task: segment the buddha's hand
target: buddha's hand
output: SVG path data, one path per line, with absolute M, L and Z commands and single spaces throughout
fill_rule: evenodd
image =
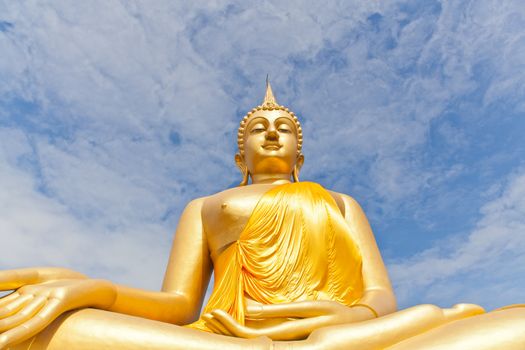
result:
M 62 279 L 31 285 L 25 285 L 7 296 L 0 298 L 0 349 L 19 343 L 38 333 L 64 312 L 83 307 L 109 308 L 114 303 L 116 296 L 116 289 L 112 283 L 104 280 L 84 279 Z
M 334 301 L 306 301 L 271 305 L 252 304 L 247 306 L 246 319 L 259 320 L 274 318 L 290 319 L 279 324 L 261 328 L 253 328 L 241 325 L 230 315 L 222 310 L 215 310 L 210 314 L 202 315 L 209 327 L 216 333 L 245 338 L 250 338 L 266 336 L 274 340 L 291 340 L 304 339 L 315 330 L 323 327 L 366 320 L 375 317 L 367 307 L 349 307 Z
M 34 268 L 26 268 L 0 271 L 0 291 L 14 290 L 26 285 L 35 284 L 62 279 L 83 279 L 88 278 L 82 274 L 69 269 L 52 267 L 36 267 Z

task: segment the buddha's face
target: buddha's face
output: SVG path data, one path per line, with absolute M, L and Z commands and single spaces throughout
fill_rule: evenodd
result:
M 249 171 L 252 175 L 263 174 L 290 174 L 296 164 L 298 157 L 298 151 L 297 128 L 292 118 L 287 112 L 280 110 L 261 110 L 254 113 L 247 122 L 244 134 L 244 161 Z

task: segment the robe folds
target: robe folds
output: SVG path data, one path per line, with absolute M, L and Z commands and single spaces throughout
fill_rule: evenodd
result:
M 358 245 L 354 240 L 348 226 L 335 201 L 328 191 L 318 184 L 310 182 L 296 182 L 277 186 L 271 189 L 260 198 L 238 240 L 225 249 L 215 262 L 215 284 L 210 298 L 202 313 L 208 313 L 216 309 L 224 310 L 241 324 L 245 324 L 245 313 L 246 297 L 263 304 L 273 304 L 312 300 L 331 300 L 350 306 L 358 301 L 363 294 L 362 260 Z M 211 332 L 202 318 L 187 327 Z

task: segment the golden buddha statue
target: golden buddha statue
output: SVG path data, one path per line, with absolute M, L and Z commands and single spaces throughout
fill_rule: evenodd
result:
M 30 268 L 0 272 L 0 290 L 15 290 L 0 300 L 0 348 L 26 349 L 254 349 L 525 349 L 525 307 L 517 305 L 487 313 L 479 306 L 463 303 L 446 310 L 432 305 L 421 305 L 396 312 L 396 300 L 383 262 L 367 219 L 358 203 L 349 196 L 327 190 L 315 183 L 299 181 L 299 172 L 303 163 L 301 126 L 296 116 L 285 107 L 278 105 L 267 82 L 267 91 L 262 105 L 251 110 L 241 122 L 238 135 L 239 152 L 234 158 L 243 175 L 241 186 L 191 201 L 182 213 L 175 236 L 161 292 L 152 292 L 116 285 L 108 281 L 91 279 L 77 272 L 58 268 Z M 198 316 L 213 268 L 215 275 L 215 286 L 204 311 Z

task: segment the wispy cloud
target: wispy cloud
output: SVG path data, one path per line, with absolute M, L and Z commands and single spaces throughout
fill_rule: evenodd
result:
M 125 210 L 126 218 L 122 214 L 112 218 L 107 218 L 99 213 L 104 208 L 117 214 L 121 206 L 125 208 L 132 203 L 129 198 L 125 198 L 126 191 L 116 188 L 113 193 L 116 200 L 121 197 L 121 204 L 108 202 L 95 197 L 93 203 L 99 200 L 100 208 L 93 214 L 88 210 L 75 213 L 75 208 L 82 207 L 82 202 L 78 206 L 62 204 L 55 196 L 50 196 L 37 190 L 38 186 L 34 177 L 10 164 L 13 159 L 17 159 L 31 150 L 23 133 L 4 129 L 0 129 L 1 140 L 10 147 L 0 149 L 0 181 L 2 185 L 0 200 L 3 209 L 0 213 L 0 236 L 2 240 L 2 253 L 0 257 L 0 265 L 4 268 L 12 268 L 39 265 L 65 266 L 83 271 L 99 277 L 116 278 L 123 283 L 146 286 L 159 285 L 164 267 L 159 255 L 165 255 L 171 239 L 169 233 L 159 219 L 157 223 L 147 219 L 147 215 L 137 218 L 136 214 L 145 210 L 141 203 L 140 210 Z M 95 188 L 83 189 L 72 186 L 73 190 L 77 190 L 76 197 L 60 196 L 65 201 L 71 202 L 84 201 L 90 197 L 83 192 L 97 192 Z M 93 172 L 86 172 L 84 176 L 89 176 Z M 159 271 L 157 276 L 150 271 Z M 111 209 L 114 204 L 118 209 Z
M 62 264 L 136 285 L 158 287 L 167 257 L 172 233 L 184 204 L 193 198 L 216 192 L 239 182 L 233 159 L 237 123 L 246 111 L 261 102 L 265 75 L 269 72 L 278 100 L 299 114 L 304 125 L 306 162 L 301 176 L 357 198 L 367 210 L 387 260 L 397 261 L 429 247 L 455 233 L 473 232 L 489 190 L 524 163 L 525 148 L 518 129 L 523 126 L 525 73 L 522 56 L 525 48 L 522 32 L 525 10 L 519 1 L 417 1 L 354 1 L 323 3 L 218 1 L 186 4 L 170 2 L 93 2 L 80 4 L 19 2 L 0 6 L 0 72 L 1 182 L 10 188 L 2 193 L 2 228 L 0 240 L 9 242 L 9 254 L 1 254 L 2 266 Z M 30 254 L 31 247 L 41 245 L 40 254 Z M 516 281 L 513 288 L 523 288 L 524 284 Z
M 433 248 L 424 251 L 412 257 L 390 265 L 390 271 L 395 282 L 397 294 L 404 306 L 417 303 L 432 302 L 445 306 L 460 302 L 470 302 L 482 304 L 490 308 L 502 306 L 512 300 L 516 303 L 522 302 L 524 297 L 525 271 L 525 174 L 523 170 L 508 179 L 498 196 L 487 203 L 481 209 L 481 217 L 473 230 L 465 237 L 452 238 L 436 243 Z

